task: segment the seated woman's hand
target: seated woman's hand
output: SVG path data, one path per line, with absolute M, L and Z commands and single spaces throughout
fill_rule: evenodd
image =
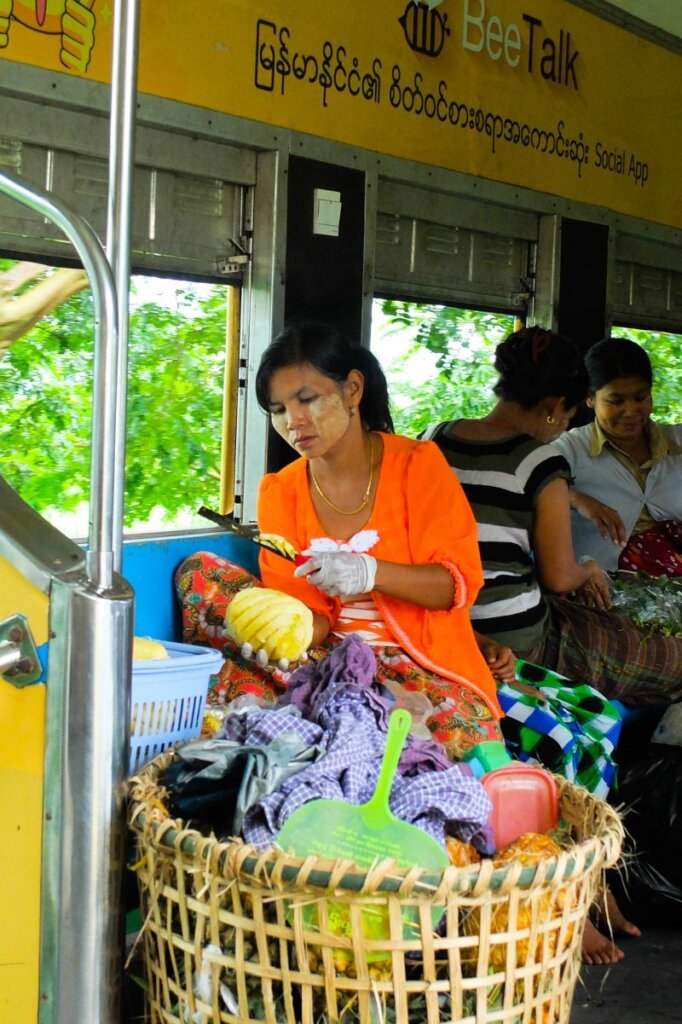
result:
M 609 609 L 612 603 L 609 578 L 602 568 L 595 562 L 590 560 L 583 564 L 591 569 L 590 574 L 586 581 L 575 593 L 576 599 L 588 607 L 605 610 Z
M 245 641 L 240 648 L 241 655 L 245 660 L 255 662 L 259 667 L 268 672 L 273 672 L 278 670 L 282 672 L 291 671 L 299 665 L 307 662 L 308 658 L 307 652 L 303 651 L 298 658 L 292 661 L 285 657 L 281 657 L 276 661 L 271 661 L 267 648 L 261 647 L 255 650 L 251 644 Z
M 307 578 L 307 582 L 331 596 L 343 598 L 368 593 L 374 588 L 377 568 L 377 560 L 368 554 L 345 551 L 314 552 L 296 568 L 294 575 Z
M 516 678 L 516 657 L 511 648 L 499 644 L 495 641 L 475 631 L 475 636 L 480 650 L 489 667 L 494 678 L 507 683 L 513 683 Z
M 628 539 L 623 521 L 619 513 L 613 508 L 587 494 L 575 491 L 571 491 L 570 497 L 571 505 L 578 513 L 593 524 L 604 539 L 609 539 L 618 546 L 624 547 Z

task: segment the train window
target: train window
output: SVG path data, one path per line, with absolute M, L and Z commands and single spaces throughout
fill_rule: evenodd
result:
M 147 532 L 207 525 L 194 512 L 202 504 L 219 507 L 222 419 L 226 342 L 226 285 L 135 275 L 131 282 L 126 469 L 124 528 Z M 91 295 L 75 270 L 47 268 L 34 263 L 0 260 L 0 473 L 32 507 L 74 539 L 87 536 L 92 392 L 93 320 Z
M 378 206 L 374 276 L 376 292 L 387 295 L 399 295 L 419 301 L 445 302 L 453 306 L 460 302 L 472 308 L 504 309 L 512 305 L 520 310 L 522 304 L 519 293 L 524 292 L 532 246 L 537 242 L 538 218 L 530 213 L 441 192 L 416 188 L 381 179 L 378 186 Z
M 481 415 L 489 409 L 492 395 L 491 389 L 496 377 L 493 367 L 494 347 L 514 329 L 514 315 L 435 304 L 425 304 L 389 298 L 378 298 L 373 301 L 371 346 L 386 373 L 389 385 L 396 432 L 414 437 L 434 421 L 458 417 L 473 417 Z
M 617 235 L 615 246 L 615 256 L 611 288 L 611 302 L 614 322 L 641 328 L 653 328 L 660 332 L 677 331 L 682 320 L 682 257 L 679 246 L 666 245 L 626 235 Z
M 613 326 L 611 333 L 613 337 L 627 337 L 641 345 L 646 351 L 651 361 L 654 375 L 654 418 L 664 423 L 677 423 L 680 419 L 680 407 L 682 403 L 682 365 L 679 354 L 682 349 L 682 334 L 678 334 L 627 327 Z

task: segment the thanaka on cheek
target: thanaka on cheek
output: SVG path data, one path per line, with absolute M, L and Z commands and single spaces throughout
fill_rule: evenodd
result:
M 310 423 L 318 441 L 316 455 L 326 454 L 347 432 L 350 420 L 350 415 L 344 404 L 342 396 L 336 393 L 317 396 L 309 405 Z

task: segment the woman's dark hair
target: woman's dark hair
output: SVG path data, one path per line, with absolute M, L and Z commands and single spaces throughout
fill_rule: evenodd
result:
M 375 356 L 368 349 L 353 343 L 337 328 L 320 322 L 309 321 L 286 325 L 263 353 L 256 378 L 256 397 L 262 409 L 269 411 L 271 378 L 276 371 L 294 365 L 309 364 L 324 375 L 339 384 L 343 383 L 352 369 L 360 370 L 364 379 L 364 387 L 359 409 L 361 419 L 366 429 L 393 432 L 394 428 L 389 406 L 387 382 L 383 371 Z
M 626 338 L 608 338 L 595 344 L 589 348 L 585 356 L 585 363 L 589 380 L 588 387 L 590 396 L 594 395 L 598 390 L 620 377 L 638 377 L 645 381 L 650 387 L 653 383 L 653 372 L 649 357 L 643 348 L 635 342 Z
M 530 326 L 515 332 L 497 346 L 494 366 L 500 376 L 493 390 L 498 397 L 519 403 L 524 409 L 531 409 L 544 399 L 550 397 L 563 397 L 566 408 L 577 406 L 587 396 L 587 375 L 581 354 L 576 344 L 568 337 L 548 331 L 538 326 Z

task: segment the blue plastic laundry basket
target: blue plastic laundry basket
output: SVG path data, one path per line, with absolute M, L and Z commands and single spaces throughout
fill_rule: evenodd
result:
M 182 740 L 194 737 L 200 734 L 205 703 L 211 676 L 218 672 L 223 662 L 222 654 L 216 650 L 182 643 L 162 642 L 169 655 L 168 659 L 134 661 L 133 667 L 131 710 L 131 742 L 130 775 L 158 754 Z

